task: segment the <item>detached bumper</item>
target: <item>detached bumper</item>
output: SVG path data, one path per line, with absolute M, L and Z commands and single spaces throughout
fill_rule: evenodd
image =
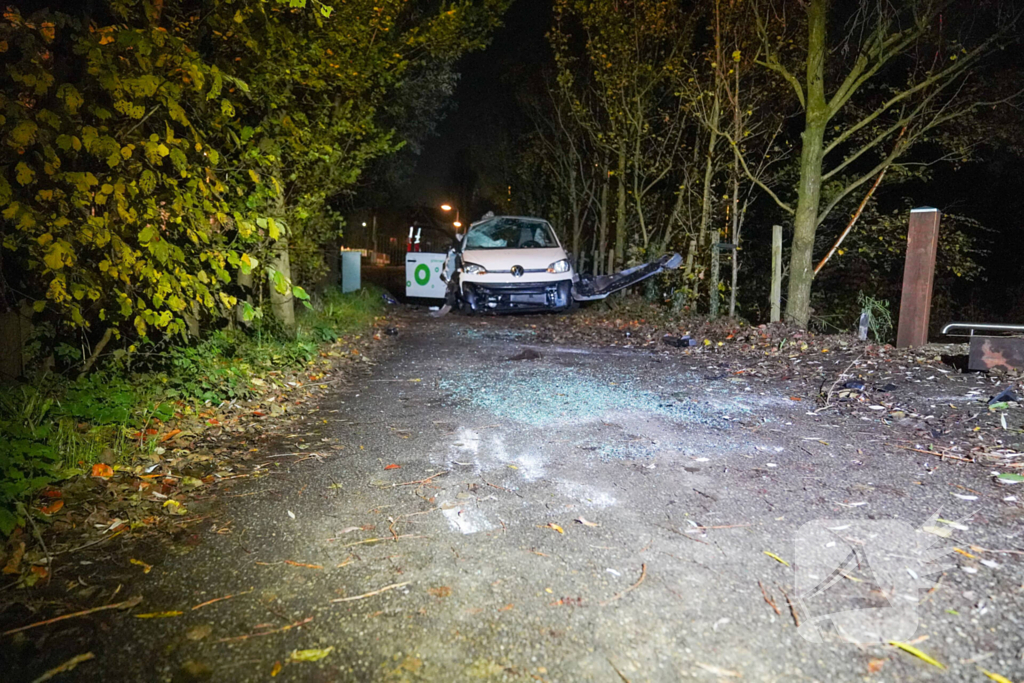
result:
M 571 278 L 557 281 L 520 283 L 487 283 L 463 282 L 461 299 L 467 307 L 474 312 L 519 312 L 566 309 L 572 302 L 572 283 Z

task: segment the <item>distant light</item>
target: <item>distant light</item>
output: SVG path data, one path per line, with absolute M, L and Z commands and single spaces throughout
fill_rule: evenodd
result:
M 367 227 L 367 223 L 366 222 L 362 222 L 362 227 Z
M 462 227 L 462 223 L 459 221 L 455 221 L 453 224 L 455 228 L 460 228 Z
M 450 211 L 452 210 L 452 206 L 448 204 L 443 204 L 439 207 L 444 211 Z

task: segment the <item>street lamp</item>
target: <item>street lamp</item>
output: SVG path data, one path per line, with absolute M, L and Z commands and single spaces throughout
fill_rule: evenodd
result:
M 460 211 L 456 208 L 455 210 L 456 214 L 456 218 L 454 222 L 453 221 L 453 226 L 457 229 L 461 228 L 462 224 L 460 220 Z M 447 203 L 444 203 L 439 207 L 442 211 L 449 212 L 453 210 L 453 206 Z

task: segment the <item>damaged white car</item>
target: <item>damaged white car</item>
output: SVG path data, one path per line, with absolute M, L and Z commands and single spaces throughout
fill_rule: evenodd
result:
M 601 299 L 613 292 L 652 276 L 666 268 L 677 268 L 682 259 L 676 254 L 668 255 L 656 262 L 634 267 L 613 275 L 591 278 L 580 278 L 550 223 L 540 218 L 510 216 L 488 216 L 472 225 L 449 252 L 441 276 L 448 284 L 448 293 L 443 312 L 455 307 L 467 313 L 494 312 L 565 311 L 579 301 Z

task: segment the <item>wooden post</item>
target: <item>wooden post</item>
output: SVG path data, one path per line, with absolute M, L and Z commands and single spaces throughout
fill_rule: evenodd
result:
M 782 257 L 782 225 L 773 225 L 771 255 L 772 269 L 770 297 L 770 322 L 777 322 L 781 320 Z
M 897 347 L 921 346 L 927 343 L 934 274 L 941 212 L 933 207 L 913 208 L 910 216 L 897 341 Z

